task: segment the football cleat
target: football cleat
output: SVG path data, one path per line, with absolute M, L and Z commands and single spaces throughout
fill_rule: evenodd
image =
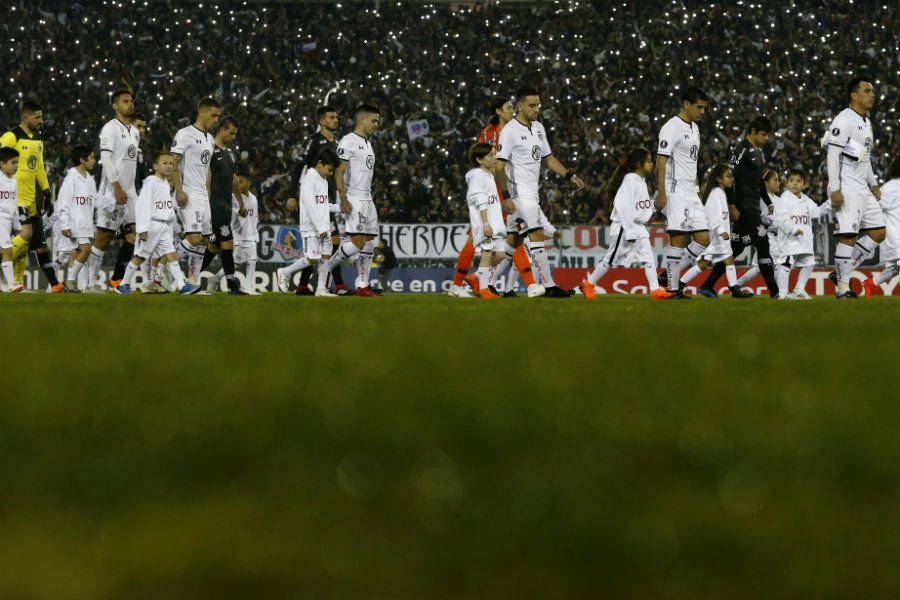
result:
M 698 288 L 698 295 L 708 298 L 713 299 L 719 298 L 717 294 L 713 289 L 702 287 Z
M 658 287 L 660 288 L 655 289 L 651 294 L 652 299 L 656 300 L 669 299 L 673 294 L 662 287 Z
M 283 293 L 289 293 L 290 279 L 289 274 L 285 273 L 283 268 L 276 269 L 276 281 L 278 289 Z
M 370 288 L 368 287 L 361 287 L 363 288 L 358 288 L 356 292 L 356 296 L 365 297 L 376 297 L 379 295 Z
M 108 281 L 108 286 L 111 288 L 116 288 L 120 285 L 121 285 L 122 281 L 121 279 L 117 280 L 111 279 L 111 277 Z
M 163 294 L 168 293 L 168 290 L 164 287 L 159 282 L 151 281 L 143 286 L 141 289 L 141 294 Z
M 546 288 L 539 284 L 535 283 L 528 286 L 527 290 L 527 294 L 528 298 L 535 298 L 543 296 L 546 294 Z
M 201 290 L 200 286 L 191 283 L 187 283 L 179 290 L 179 294 L 184 295 L 194 295 L 198 294 Z
M 568 291 L 554 285 L 545 288 L 545 293 L 544 297 L 551 298 L 566 298 L 570 297 Z
M 744 298 L 750 298 L 754 297 L 754 294 L 748 290 L 744 289 L 736 285 L 730 288 L 731 294 L 733 298 L 743 299 Z
M 847 290 L 846 292 L 840 293 L 836 295 L 836 299 L 855 299 L 858 297 L 856 293 L 851 290 Z
M 25 291 L 25 286 L 21 284 L 15 284 L 10 288 L 8 289 L 8 293 L 20 293 Z
M 64 283 L 63 282 L 59 282 L 59 283 L 51 288 L 51 293 L 56 294 L 63 293 L 67 291 Z
M 310 290 L 308 285 L 304 284 L 299 284 L 295 290 L 295 294 L 299 296 L 313 296 L 317 293 Z
M 348 288 L 346 284 L 341 284 L 336 287 L 335 295 L 339 296 L 354 296 L 353 292 Z
M 864 292 L 867 299 L 871 298 L 875 293 L 878 286 L 874 282 L 874 280 L 870 277 L 865 280 L 863 284 Z
M 114 288 L 115 292 L 121 295 L 128 295 L 132 293 L 131 286 L 127 284 L 120 281 L 118 285 Z
M 489 286 L 484 289 L 482 289 L 478 295 L 482 298 L 487 299 L 495 299 L 501 297 L 492 286 Z
M 479 279 L 477 275 L 473 273 L 466 276 L 464 279 L 470 286 L 473 292 L 476 296 L 480 294 L 480 283 Z
M 670 291 L 667 293 L 672 294 L 666 299 L 679 300 L 692 300 L 692 297 L 686 294 L 683 289 L 679 289 L 679 290 L 675 292 Z
M 87 287 L 83 292 L 90 294 L 105 294 L 108 288 L 100 284 L 94 284 Z
M 502 295 L 503 298 L 514 298 L 518 297 L 518 295 L 516 291 L 512 290 L 505 291 Z
M 65 289 L 67 293 L 82 293 L 78 286 L 77 282 L 73 280 L 67 280 L 64 285 L 65 285 Z

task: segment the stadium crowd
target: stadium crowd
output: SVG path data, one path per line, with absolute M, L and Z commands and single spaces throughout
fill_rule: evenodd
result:
M 193 117 L 197 99 L 213 94 L 242 124 L 236 150 L 250 166 L 265 222 L 287 221 L 283 202 L 296 192 L 289 183 L 304 140 L 315 131 L 315 109 L 326 99 L 342 110 L 349 131 L 352 107 L 365 100 L 382 109 L 382 130 L 376 137 L 375 197 L 381 222 L 465 222 L 464 153 L 485 122 L 491 97 L 511 95 L 521 81 L 542 88 L 543 114 L 555 152 L 576 168 L 588 185 L 580 192 L 553 175 L 545 188 L 544 209 L 555 223 L 605 222 L 607 213 L 599 188 L 628 149 L 638 144 L 653 149 L 660 126 L 678 109 L 677 86 L 695 82 L 709 91 L 715 103 L 703 126 L 701 172 L 724 157 L 753 115 L 769 115 L 777 130 L 769 149 L 775 169 L 799 167 L 812 174 L 811 192 L 821 195 L 825 163 L 820 144 L 829 117 L 846 104 L 843 82 L 855 73 L 868 73 L 881 96 L 874 112 L 876 172 L 900 151 L 900 136 L 896 136 L 900 61 L 900 6 L 886 3 L 875 11 L 860 11 L 855 4 L 805 1 L 772 4 L 716 3 L 688 9 L 682 2 L 565 3 L 473 6 L 390 3 L 308 4 L 46 1 L 4 7 L 0 27 L 11 51 L 0 54 L 0 65 L 9 76 L 0 96 L 0 113 L 6 126 L 15 125 L 22 100 L 35 99 L 44 107 L 45 161 L 52 181 L 60 182 L 71 145 L 93 141 L 109 113 L 110 92 L 125 85 L 133 89 L 137 110 L 150 116 L 147 138 L 143 143 L 145 161 Z M 430 133 L 410 141 L 406 122 L 426 119 Z

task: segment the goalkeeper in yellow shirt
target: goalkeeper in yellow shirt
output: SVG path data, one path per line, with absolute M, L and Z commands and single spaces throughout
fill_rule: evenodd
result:
M 42 108 L 37 104 L 27 100 L 22 106 L 20 116 L 20 124 L 0 137 L 0 146 L 15 148 L 19 153 L 19 165 L 16 174 L 18 189 L 18 203 L 22 227 L 20 232 L 13 240 L 14 277 L 16 284 L 22 284 L 25 270 L 27 266 L 29 249 L 35 252 L 40 266 L 52 287 L 54 293 L 63 293 L 64 285 L 58 281 L 46 241 L 42 218 L 36 202 L 38 186 L 41 191 L 45 201 L 49 201 L 49 184 L 43 160 L 43 142 L 40 132 L 43 123 Z

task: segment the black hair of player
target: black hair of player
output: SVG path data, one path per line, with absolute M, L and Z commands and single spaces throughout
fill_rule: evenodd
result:
M 332 106 L 328 105 L 323 105 L 318 108 L 316 112 L 317 121 L 321 121 L 326 115 L 333 112 L 335 113 L 339 112 Z
M 609 206 L 612 206 L 613 201 L 624 179 L 627 174 L 635 171 L 645 163 L 651 156 L 650 151 L 642 147 L 638 147 L 631 150 L 625 159 L 618 165 L 602 190 L 602 196 Z
M 78 167 L 83 160 L 87 160 L 94 150 L 87 145 L 79 144 L 72 147 L 70 154 L 70 159 L 74 167 Z
M 536 87 L 532 86 L 524 85 L 517 90 L 516 96 L 517 102 L 521 102 L 525 98 L 529 96 L 539 96 L 539 92 Z
M 33 114 L 37 112 L 42 112 L 42 109 L 40 105 L 33 101 L 26 101 L 22 104 L 20 112 L 22 116 L 27 115 Z
M 19 157 L 19 152 L 16 148 L 12 147 L 0 147 L 0 163 L 6 163 L 15 158 Z
M 503 107 L 511 99 L 504 97 L 495 97 L 490 104 L 490 112 L 491 116 L 489 120 L 490 124 L 499 125 L 500 117 L 498 113 Z
M 124 89 L 119 89 L 113 92 L 111 101 L 111 105 L 117 104 L 116 103 L 122 95 L 128 95 L 133 97 L 131 90 L 122 88 Z
M 857 92 L 859 88 L 862 83 L 870 81 L 869 77 L 855 76 L 847 85 L 847 99 L 848 103 L 852 102 L 852 94 Z
M 682 103 L 694 104 L 700 101 L 709 102 L 709 95 L 703 90 L 696 86 L 688 86 L 682 91 L 681 96 Z
M 218 101 L 211 97 L 208 97 L 201 100 L 198 104 L 197 108 L 198 112 L 213 109 L 221 109 L 221 105 Z
M 805 172 L 799 169 L 794 168 L 788 170 L 786 176 L 787 179 L 792 178 L 790 177 L 796 176 L 800 177 L 803 182 L 806 183 L 806 176 Z
M 243 163 L 239 163 L 235 165 L 234 171 L 234 175 L 238 177 L 243 177 L 249 179 L 251 178 L 250 171 L 249 167 Z
M 900 178 L 900 155 L 893 158 L 888 167 L 885 173 L 885 177 L 890 180 Z
M 731 167 L 726 164 L 716 164 L 710 171 L 705 184 L 702 194 L 702 200 L 704 205 L 705 205 L 709 196 L 716 187 L 718 187 L 718 180 L 724 176 L 727 172 L 731 171 Z
M 358 106 L 355 112 L 355 117 L 358 121 L 360 119 L 365 115 L 381 115 L 380 110 L 374 106 L 369 104 L 363 104 Z
M 319 152 L 316 159 L 317 163 L 320 163 L 331 166 L 336 169 L 340 165 L 340 160 L 336 152 L 331 148 L 327 147 L 323 147 Z
M 233 127 L 237 129 L 239 128 L 239 122 L 234 116 L 228 115 L 221 119 L 219 126 L 219 130 L 223 130 L 227 127 Z
M 146 123 L 148 120 L 145 114 L 143 113 L 137 112 L 132 115 L 132 122 L 139 121 L 143 121 Z
M 160 159 L 164 156 L 171 156 L 171 152 L 162 150 L 164 151 L 157 151 L 153 156 L 152 164 L 156 165 Z
M 489 143 L 483 142 L 479 142 L 472 145 L 469 149 L 468 156 L 470 163 L 473 167 L 479 167 L 479 162 L 493 150 L 493 146 Z
M 773 129 L 771 121 L 766 116 L 756 116 L 750 123 L 748 127 L 749 133 L 771 133 Z

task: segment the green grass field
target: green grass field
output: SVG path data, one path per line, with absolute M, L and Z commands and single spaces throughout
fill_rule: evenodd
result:
M 0 598 L 757 598 L 896 598 L 900 593 L 900 402 L 900 303 L 888 298 L 851 302 L 730 301 L 652 302 L 644 298 L 475 301 L 436 296 L 315 299 L 271 294 L 256 298 L 50 296 L 38 294 L 0 297 L 4 345 L 0 437 L 4 478 L 0 514 Z

